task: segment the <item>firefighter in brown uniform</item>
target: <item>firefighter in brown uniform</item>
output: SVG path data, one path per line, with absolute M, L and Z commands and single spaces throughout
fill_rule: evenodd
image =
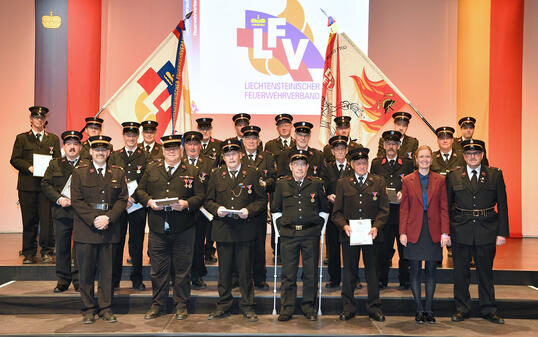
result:
M 453 250 L 454 268 L 454 298 L 456 306 L 456 313 L 451 316 L 452 321 L 458 322 L 468 318 L 471 310 L 471 298 L 469 293 L 470 275 L 470 259 L 474 257 L 478 279 L 478 290 L 481 313 L 486 320 L 503 325 L 504 321 L 497 313 L 492 269 L 497 246 L 503 245 L 509 235 L 508 213 L 506 189 L 501 170 L 482 164 L 485 146 L 483 141 L 471 139 L 462 142 L 463 153 L 466 165 L 447 174 L 446 180 L 451 230 L 450 231 Z
M 75 213 L 73 235 L 79 271 L 80 292 L 82 303 L 83 323 L 90 324 L 94 322 L 96 313 L 106 321 L 112 323 L 117 321 L 111 309 L 113 293 L 112 275 L 114 246 L 120 242 L 120 225 L 118 221 L 127 204 L 128 194 L 125 175 L 121 167 L 108 164 L 107 159 L 110 153 L 109 146 L 111 138 L 101 135 L 90 137 L 91 146 L 90 153 L 92 160 L 90 164 L 80 164 L 73 170 L 71 186 L 71 200 L 73 209 Z M 94 297 L 94 278 L 99 274 L 98 289 L 98 299 L 96 304 Z
M 233 116 L 232 119 L 234 123 L 234 129 L 236 133 L 236 135 L 237 136 L 226 139 L 235 139 L 239 141 L 241 145 L 241 148 L 244 152 L 243 135 L 241 131 L 243 127 L 250 125 L 251 116 L 249 114 L 245 113 L 238 113 Z M 258 145 L 258 151 L 263 151 L 263 143 L 261 140 Z
M 88 140 L 87 138 L 82 144 L 81 155 L 81 159 L 92 160 L 91 156 L 89 152 L 91 145 L 89 141 L 89 137 L 97 136 L 102 134 L 102 129 L 104 120 L 98 117 L 89 117 L 85 118 L 86 124 L 84 130 L 86 130 Z M 110 143 L 110 151 L 112 152 L 114 147 Z
M 394 242 L 396 238 L 399 258 L 398 264 L 400 289 L 410 289 L 409 272 L 409 261 L 403 258 L 403 247 L 400 242 L 399 237 L 399 214 L 402 183 L 402 178 L 414 171 L 414 165 L 411 159 L 399 157 L 397 153 L 402 135 L 400 132 L 391 130 L 383 132 L 382 137 L 384 141 L 383 143 L 386 155 L 382 158 L 375 158 L 372 162 L 370 172 L 383 178 L 387 188 L 391 188 L 395 190 L 398 200 L 393 200 L 390 204 L 390 210 L 388 220 L 383 229 L 383 231 L 378 234 L 383 236 L 383 241 L 379 246 L 378 263 L 377 267 L 379 280 L 379 288 L 383 289 L 387 288 L 388 284 L 389 269 L 392 263 L 392 258 L 394 254 Z
M 328 201 L 323 182 L 320 178 L 307 176 L 309 151 L 304 150 L 296 150 L 290 153 L 289 168 L 292 174 L 282 178 L 277 182 L 271 205 L 271 213 L 282 213 L 281 217 L 276 220 L 281 240 L 282 257 L 281 290 L 281 309 L 278 321 L 289 321 L 294 313 L 297 294 L 297 275 L 300 257 L 302 257 L 303 275 L 302 273 L 303 292 L 301 308 L 305 317 L 309 320 L 317 320 L 316 305 L 316 298 L 319 273 L 317 266 L 319 258 L 319 243 L 321 230 L 325 220 L 320 216 L 320 212 L 328 213 Z
M 55 135 L 45 131 L 48 108 L 39 106 L 29 107 L 31 130 L 17 135 L 13 148 L 10 163 L 18 172 L 17 189 L 22 218 L 23 228 L 22 252 L 24 264 L 36 263 L 35 258 L 37 251 L 37 235 L 39 226 L 39 244 L 41 248 L 41 259 L 43 263 L 51 263 L 54 249 L 54 237 L 51 216 L 51 206 L 50 201 L 42 191 L 41 184 L 42 177 L 34 176 L 33 154 L 50 155 L 54 158 L 60 157 L 60 151 L 59 138 Z
M 193 260 L 191 273 L 192 289 L 203 289 L 207 286 L 202 277 L 208 274 L 205 263 L 210 257 L 205 258 L 205 249 L 204 244 L 207 240 L 211 241 L 211 223 L 199 210 L 194 214 L 195 228 L 195 238 Z M 186 155 L 182 157 L 182 164 L 195 167 L 199 170 L 199 176 L 204 188 L 204 196 L 206 191 L 210 175 L 215 166 L 215 160 L 200 153 L 201 149 L 202 133 L 195 131 L 187 131 L 183 136 L 184 146 Z M 216 258 L 215 261 L 209 260 L 208 262 L 212 263 L 216 262 Z
M 212 232 L 212 237 L 217 243 L 217 251 L 219 258 L 218 297 L 216 310 L 208 315 L 210 320 L 223 318 L 229 315 L 233 303 L 232 288 L 232 271 L 235 266 L 238 272 L 241 297 L 239 305 L 244 317 L 249 321 L 258 321 L 255 313 L 254 294 L 251 269 L 251 246 L 256 234 L 256 227 L 253 220 L 259 215 L 266 212 L 267 204 L 267 197 L 264 189 L 260 182 L 261 177 L 256 170 L 241 166 L 241 143 L 235 139 L 229 139 L 222 143 L 222 149 L 225 165 L 215 170 L 211 176 L 208 184 L 207 197 L 204 207 L 214 216 Z
M 402 134 L 402 138 L 400 140 L 400 146 L 398 152 L 398 157 L 403 158 L 413 159 L 419 144 L 417 139 L 406 134 L 412 114 L 405 112 L 395 112 L 392 116 L 394 123 L 394 130 L 398 131 Z M 381 158 L 385 156 L 385 149 L 383 145 L 384 139 L 381 137 L 379 141 L 377 156 Z
M 461 118 L 458 122 L 459 127 L 460 125 L 461 132 L 461 136 L 456 138 L 454 142 L 454 147 L 457 151 L 462 152 L 462 144 L 461 146 L 462 141 L 472 139 L 474 134 L 476 119 L 469 116 Z M 483 157 L 482 162 L 483 165 L 489 165 L 489 162 L 487 158 L 486 150 L 484 149 Z
M 169 279 L 170 269 L 173 265 L 175 278 L 173 299 L 175 307 L 175 319 L 182 320 L 187 318 L 187 305 L 190 295 L 190 276 L 195 238 L 194 218 L 204 199 L 204 188 L 200 178 L 198 168 L 181 162 L 183 150 L 181 146 L 181 134 L 165 136 L 161 138 L 164 149 L 164 161 L 151 163 L 146 170 L 135 193 L 137 200 L 149 208 L 148 222 L 150 230 L 148 244 L 151 266 L 151 275 L 153 296 L 151 308 L 145 315 L 145 319 L 151 319 L 160 315 L 165 311 L 170 287 Z M 158 199 L 178 198 L 178 202 L 171 205 L 159 206 Z
M 201 154 L 207 156 L 216 161 L 220 156 L 221 140 L 216 139 L 212 137 L 212 123 L 213 119 L 205 117 L 196 119 L 197 127 L 198 131 L 202 134 L 201 149 Z M 212 253 L 214 254 L 214 250 Z
M 157 132 L 158 122 L 150 120 L 146 120 L 141 123 L 143 140 L 142 142 L 138 143 L 139 148 L 149 154 L 150 160 L 158 162 L 163 159 L 163 152 L 162 145 L 156 142 L 156 136 Z
M 335 160 L 327 164 L 327 173 L 325 183 L 328 199 L 330 203 L 330 212 L 335 201 L 335 193 L 337 181 L 341 178 L 353 175 L 353 170 L 350 163 L 347 158 L 349 138 L 347 136 L 337 135 L 328 140 L 332 148 L 331 150 Z M 341 248 L 339 240 L 339 231 L 333 222 L 329 219 L 326 230 L 327 256 L 327 264 L 329 279 L 325 286 L 328 289 L 339 289 L 341 280 Z M 362 286 L 359 281 L 358 286 L 360 290 Z
M 433 153 L 433 160 L 431 170 L 442 175 L 445 175 L 452 170 L 461 167 L 465 165 L 462 152 L 454 145 L 454 140 L 453 136 L 455 131 L 452 127 L 445 126 L 443 127 L 439 127 L 435 132 L 437 136 L 437 141 L 439 146 L 439 150 Z
M 124 246 L 127 229 L 129 230 L 129 240 L 128 245 L 132 263 L 130 278 L 132 282 L 132 288 L 136 290 L 145 290 L 142 274 L 143 250 L 146 220 L 146 209 L 143 207 L 129 213 L 125 209 L 119 220 L 119 224 L 121 229 L 121 240 L 115 248 L 114 257 L 113 282 L 115 288 L 119 288 L 122 272 Z M 137 122 L 125 122 L 121 124 L 123 128 L 123 138 L 125 146 L 111 154 L 108 162 L 112 165 L 116 165 L 123 168 L 128 185 L 134 181 L 138 184 L 150 160 L 150 155 L 140 148 L 137 143 L 141 125 Z M 127 205 L 127 209 L 131 207 L 137 200 L 130 194 Z M 131 193 L 135 193 L 132 189 Z
M 71 130 L 62 133 L 63 147 L 65 154 L 65 158 L 57 158 L 51 161 L 41 182 L 42 191 L 52 203 L 52 211 L 54 228 L 56 243 L 56 275 L 58 280 L 53 292 L 57 293 L 66 291 L 71 283 L 78 292 L 79 285 L 78 276 L 78 266 L 74 262 L 74 267 L 72 271 L 72 258 L 76 260 L 75 256 L 71 256 L 73 224 L 74 211 L 71 206 L 70 187 L 67 183 L 71 177 L 73 170 L 79 163 L 88 164 L 88 161 L 80 159 L 82 134 L 78 131 Z M 65 188 L 69 189 L 63 194 Z
M 348 137 L 348 142 L 347 147 L 349 152 L 350 151 L 358 147 L 363 147 L 362 145 L 356 142 L 356 139 L 351 139 L 350 136 L 351 127 L 350 126 L 351 117 L 347 116 L 334 117 L 334 121 L 336 126 L 335 131 L 335 135 L 339 136 L 337 135 Z M 332 148 L 329 142 L 323 149 L 324 158 L 327 164 L 335 161 L 335 158 L 332 152 Z
M 290 148 L 294 148 L 296 146 L 295 139 L 291 135 L 293 116 L 289 114 L 283 113 L 275 116 L 276 128 L 279 135 L 277 138 L 268 141 L 265 145 L 265 151 L 273 154 L 275 165 L 277 164 L 279 159 L 279 155 L 284 151 Z M 271 229 L 271 245 L 273 252 L 273 258 L 275 251 L 275 232 Z M 278 259 L 277 263 L 280 264 L 280 248 L 278 251 Z
M 291 175 L 289 164 L 290 153 L 295 150 L 305 150 L 309 152 L 308 163 L 308 175 L 323 178 L 324 180 L 326 167 L 322 151 L 309 147 L 309 143 L 311 136 L 311 130 L 313 127 L 312 123 L 302 121 L 294 123 L 296 139 L 296 146 L 283 151 L 279 157 L 277 164 L 277 177 Z
M 340 320 L 348 320 L 355 316 L 357 310 L 354 295 L 359 259 L 359 251 L 362 250 L 368 290 L 368 298 L 366 308 L 371 319 L 382 322 L 386 319 L 381 310 L 381 302 L 379 296 L 378 280 L 376 270 L 376 247 L 382 238 L 381 233 L 389 214 L 389 206 L 385 182 L 381 177 L 368 173 L 368 148 L 357 148 L 350 152 L 351 164 L 354 170 L 354 176 L 340 179 L 337 183 L 335 201 L 333 208 L 332 220 L 341 231 L 340 238 L 342 245 L 343 267 L 344 269 L 342 291 L 343 311 L 340 316 Z M 351 229 L 348 222 L 353 219 L 370 219 L 372 228 L 369 233 L 374 241 L 372 245 L 366 245 L 350 246 L 350 239 Z
M 241 165 L 256 170 L 260 176 L 260 183 L 264 188 L 266 193 L 269 194 L 273 192 L 275 183 L 276 173 L 274 158 L 272 154 L 266 151 L 258 152 L 259 134 L 261 130 L 258 126 L 248 125 L 242 129 L 245 152 L 241 160 Z M 269 286 L 266 281 L 266 255 L 265 246 L 267 235 L 267 213 L 262 213 L 253 220 L 256 224 L 256 235 L 253 244 L 252 258 L 253 266 L 253 275 L 254 285 L 257 289 L 264 290 L 268 290 Z

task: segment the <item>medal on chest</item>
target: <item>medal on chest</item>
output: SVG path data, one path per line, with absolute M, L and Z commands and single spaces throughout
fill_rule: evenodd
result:
M 192 185 L 193 179 L 189 177 L 185 177 L 187 178 L 184 178 L 185 186 L 184 184 L 185 188 L 192 188 Z
M 376 201 L 377 200 L 377 196 L 378 192 L 372 192 L 373 196 L 373 200 Z
M 317 166 L 314 165 L 313 168 L 313 172 L 315 176 L 317 173 Z
M 54 151 L 53 152 L 54 147 L 52 146 L 50 146 L 49 149 L 49 153 L 52 155 Z
M 205 172 L 201 172 L 200 177 L 200 181 L 203 182 L 205 181 L 206 177 L 207 174 Z
M 141 174 L 141 169 L 142 165 L 137 165 L 137 169 L 136 173 L 139 174 Z
M 315 199 L 316 193 L 312 193 L 310 194 L 311 198 L 311 202 L 314 203 L 315 201 Z

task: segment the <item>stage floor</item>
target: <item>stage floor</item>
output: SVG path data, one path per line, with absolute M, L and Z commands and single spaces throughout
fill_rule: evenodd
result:
M 406 336 L 522 336 L 538 336 L 538 321 L 532 320 L 506 319 L 504 326 L 490 323 L 480 318 L 472 318 L 463 322 L 455 323 L 448 318 L 438 318 L 435 325 L 422 325 L 416 324 L 413 317 L 389 317 L 382 323 L 372 321 L 366 317 L 360 316 L 345 322 L 340 321 L 337 316 L 322 316 L 317 322 L 311 322 L 300 316 L 295 316 L 290 322 L 278 322 L 274 315 L 260 315 L 258 322 L 248 323 L 240 315 L 233 315 L 218 321 L 208 321 L 206 314 L 193 314 L 183 321 L 176 320 L 173 315 L 165 315 L 153 320 L 144 320 L 142 314 L 117 315 L 118 322 L 112 324 L 99 320 L 91 325 L 81 324 L 81 315 L 58 315 L 47 314 L 43 315 L 0 315 L 1 333 L 13 335 L 65 334 L 72 335 L 97 335 L 101 334 L 130 336 L 143 335 L 162 335 L 205 336 L 254 336 L 259 335 L 294 336 L 379 335 Z
M 508 239 L 506 245 L 498 248 L 494 262 L 494 270 L 538 271 L 538 238 L 524 238 L 522 239 Z M 22 246 L 22 234 L 0 234 L 0 266 L 13 266 L 22 264 L 22 258 L 18 253 Z M 272 249 L 270 245 L 270 235 L 267 235 L 266 248 L 267 265 L 272 266 L 274 263 Z M 442 268 L 452 268 L 452 260 L 447 258 L 447 252 L 445 248 Z M 147 234 L 144 244 L 144 265 L 149 265 L 149 259 L 146 253 L 147 247 Z M 124 266 L 128 257 L 128 245 L 125 243 L 124 254 Z M 397 249 L 393 259 L 393 266 L 397 266 L 398 254 Z

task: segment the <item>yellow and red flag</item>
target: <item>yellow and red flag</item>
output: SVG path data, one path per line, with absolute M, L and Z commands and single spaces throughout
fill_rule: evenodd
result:
M 326 144 L 329 138 L 334 135 L 335 125 L 334 118 L 341 116 L 351 116 L 351 132 L 350 137 L 366 147 L 376 134 L 385 124 L 390 119 L 393 112 L 404 110 L 411 110 L 408 106 L 409 102 L 398 89 L 364 53 L 353 42 L 346 34 L 336 32 L 336 27 L 333 23 L 326 50 L 323 82 L 319 140 L 322 144 Z

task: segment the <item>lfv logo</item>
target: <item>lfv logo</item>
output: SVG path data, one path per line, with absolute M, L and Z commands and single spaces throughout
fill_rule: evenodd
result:
M 310 40 L 306 38 L 300 38 L 296 50 L 294 50 L 291 38 L 284 38 L 286 35 L 286 19 L 282 18 L 268 18 L 267 23 L 267 34 L 264 34 L 263 28 L 253 28 L 253 59 L 269 59 L 273 58 L 273 50 L 277 48 L 277 38 L 282 37 L 280 40 L 290 69 L 295 70 L 299 69 L 301 63 L 309 42 Z M 263 49 L 263 43 L 264 35 L 266 35 L 268 49 Z

